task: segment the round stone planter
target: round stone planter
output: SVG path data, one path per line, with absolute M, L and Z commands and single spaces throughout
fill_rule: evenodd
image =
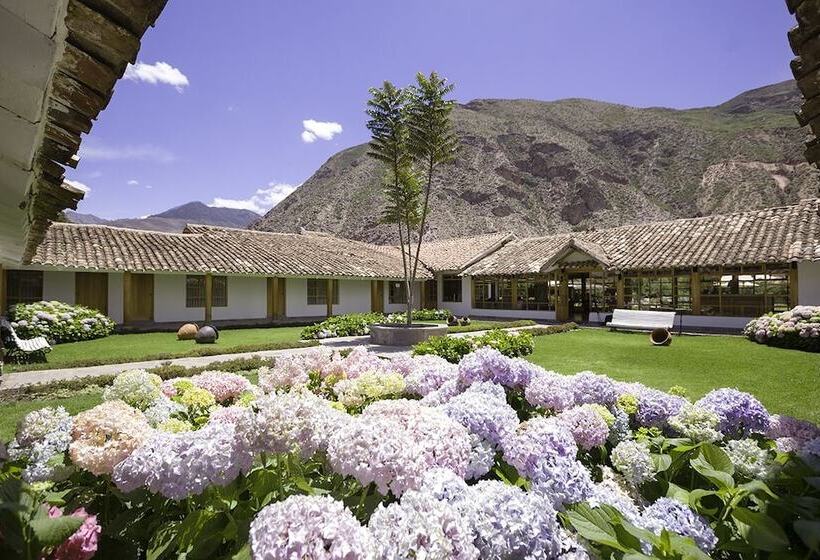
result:
M 667 329 L 663 328 L 657 328 L 650 332 L 650 340 L 653 345 L 658 346 L 665 346 L 671 344 L 672 339 L 671 334 Z
M 424 341 L 433 336 L 443 336 L 447 334 L 447 325 L 418 323 L 410 325 L 402 324 L 374 324 L 369 327 L 371 342 L 373 344 L 391 346 L 410 346 Z

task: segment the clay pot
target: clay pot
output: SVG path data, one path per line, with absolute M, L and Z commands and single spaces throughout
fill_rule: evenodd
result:
M 199 330 L 197 325 L 192 323 L 188 323 L 181 326 L 177 332 L 177 336 L 178 340 L 191 340 L 195 338 L 198 331 Z
M 650 332 L 650 340 L 653 345 L 658 346 L 665 346 L 671 344 L 672 336 L 668 329 L 662 328 L 657 328 Z

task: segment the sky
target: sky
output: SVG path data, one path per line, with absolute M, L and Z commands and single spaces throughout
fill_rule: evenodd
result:
M 368 141 L 364 111 L 369 88 L 388 80 L 400 85 L 410 84 L 416 72 L 436 71 L 457 85 L 452 96 L 461 103 L 478 98 L 526 98 L 543 100 L 582 97 L 637 106 L 696 107 L 718 104 L 743 91 L 790 78 L 787 31 L 795 22 L 780 0 L 416 0 L 170 0 L 154 27 L 145 34 L 137 62 L 118 83 L 111 101 L 82 143 L 80 165 L 66 177 L 90 189 L 78 210 L 109 218 L 145 216 L 191 201 L 265 212 L 306 180 L 336 151 Z

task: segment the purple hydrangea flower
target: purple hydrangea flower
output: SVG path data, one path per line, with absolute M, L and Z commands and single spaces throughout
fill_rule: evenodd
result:
M 565 505 L 578 503 L 589 498 L 593 488 L 593 482 L 589 471 L 576 458 L 548 455 L 538 461 L 530 476 L 533 491 L 547 497 L 556 509 L 562 509 Z
M 520 488 L 498 481 L 492 480 L 479 482 L 471 488 L 472 500 L 471 520 L 475 538 L 474 543 L 478 547 L 481 558 L 494 559 L 531 558 L 554 558 L 561 550 L 559 527 L 554 510 L 547 496 L 534 492 L 524 492 Z
M 516 412 L 511 408 L 503 398 L 500 399 L 487 393 L 478 391 L 467 391 L 454 397 L 441 407 L 446 414 L 464 426 L 472 433 L 477 435 L 497 447 L 517 429 L 519 422 Z
M 544 408 L 556 412 L 560 412 L 573 406 L 575 402 L 575 397 L 572 387 L 571 378 L 563 376 L 553 372 L 545 372 L 533 376 L 530 381 L 525 390 L 525 398 L 531 405 Z
M 248 472 L 254 459 L 254 435 L 251 412 L 247 410 L 247 417 L 235 423 L 209 423 L 200 430 L 175 433 L 158 432 L 114 468 L 112 477 L 117 487 L 124 492 L 130 492 L 140 487 L 145 487 L 166 497 L 177 500 L 199 494 L 211 486 L 225 486 L 234 480 L 239 474 Z
M 636 419 L 640 426 L 662 428 L 666 426 L 670 418 L 678 414 L 681 410 L 688 402 L 684 398 L 666 393 L 662 391 L 646 387 L 636 393 L 638 401 L 638 409 L 636 415 Z
M 572 391 L 576 405 L 587 404 L 600 404 L 606 406 L 614 403 L 617 397 L 616 385 L 614 381 L 608 377 L 590 372 L 586 371 L 576 374 L 570 378 Z
M 458 378 L 458 366 L 438 356 L 432 355 L 424 355 L 413 357 L 403 355 L 390 361 L 391 365 L 405 377 L 407 393 L 423 397 L 439 389 L 447 382 Z
M 766 433 L 769 427 L 770 419 L 769 413 L 759 400 L 747 393 L 731 388 L 712 390 L 695 404 L 718 415 L 720 422 L 718 428 L 724 435 L 738 437 L 747 436 L 752 433 Z
M 342 503 L 327 496 L 311 496 L 293 495 L 282 501 L 268 505 L 257 514 L 250 526 L 250 541 L 253 560 L 288 560 L 309 558 L 313 560 L 372 560 L 376 549 L 371 535 Z
M 505 356 L 495 349 L 488 347 L 483 347 L 463 357 L 459 364 L 459 378 L 462 384 L 467 385 L 482 381 L 492 381 L 511 388 L 524 386 L 526 382 L 523 378 L 530 372 L 520 364 Z
M 557 416 L 558 420 L 571 432 L 579 448 L 586 450 L 590 450 L 594 448 L 605 444 L 609 434 L 609 427 L 606 422 L 598 412 L 591 405 L 584 405 L 568 409 Z
M 672 498 L 662 497 L 645 509 L 641 516 L 640 525 L 647 529 L 659 535 L 663 528 L 683 536 L 692 538 L 700 549 L 709 554 L 717 544 L 718 540 L 714 532 L 708 524 L 706 520 L 696 513 L 686 505 Z
M 473 535 L 468 520 L 456 507 L 445 501 L 438 500 L 430 494 L 411 490 L 404 494 L 400 502 L 395 502 L 385 507 L 381 504 L 371 516 L 368 526 L 376 544 L 377 558 L 388 560 L 410 560 L 422 558 L 445 558 L 455 560 L 478 560 L 479 552 L 473 542 Z
M 577 445 L 570 431 L 555 418 L 537 417 L 520 424 L 515 433 L 505 440 L 502 445 L 505 459 L 508 463 L 516 468 L 521 475 L 531 479 L 538 471 L 539 464 L 543 459 L 555 456 L 575 458 L 577 454 Z
M 770 422 L 766 437 L 775 440 L 778 450 L 782 452 L 799 452 L 805 444 L 813 439 L 820 437 L 820 427 L 808 421 L 798 419 L 790 416 L 780 415 L 771 415 Z

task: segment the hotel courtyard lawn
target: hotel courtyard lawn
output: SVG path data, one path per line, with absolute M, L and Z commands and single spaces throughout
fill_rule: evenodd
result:
M 580 329 L 557 335 L 536 337 L 534 353 L 527 359 L 548 369 L 565 374 L 588 370 L 625 381 L 637 381 L 665 391 L 675 384 L 686 388 L 688 398 L 697 399 L 713 388 L 732 387 L 755 394 L 772 413 L 783 413 L 820 423 L 820 354 L 757 345 L 740 336 L 675 336 L 669 347 L 651 347 L 646 333 L 611 332 L 604 329 Z
M 178 341 L 174 332 L 139 333 L 115 335 L 93 340 L 54 345 L 52 351 L 47 354 L 47 362 L 26 364 L 8 364 L 4 371 L 11 372 L 96 365 L 181 357 L 258 351 L 281 348 L 304 346 L 305 342 L 300 342 L 299 337 L 302 327 L 275 327 L 220 330 L 220 336 L 215 344 L 197 344 L 192 340 Z

